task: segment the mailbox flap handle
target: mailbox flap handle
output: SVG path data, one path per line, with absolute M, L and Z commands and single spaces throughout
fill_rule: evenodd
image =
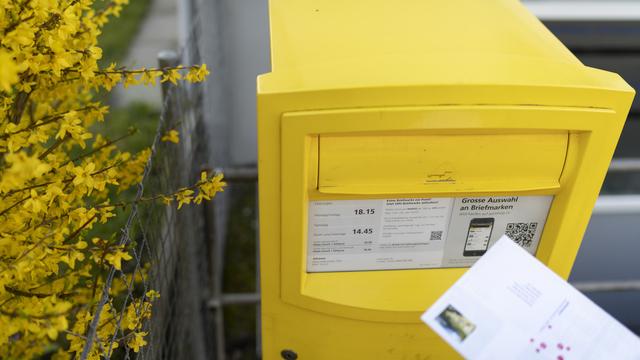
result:
M 559 189 L 561 176 L 566 158 L 569 135 L 567 131 L 551 132 L 476 134 L 390 135 L 319 136 L 317 178 L 317 192 L 328 194 L 373 194 L 476 193 L 506 193 L 536 191 L 551 191 Z

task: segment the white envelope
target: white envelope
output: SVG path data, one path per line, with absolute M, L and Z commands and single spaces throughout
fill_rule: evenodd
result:
M 538 359 L 543 360 L 594 359 L 640 359 L 640 339 L 586 297 L 507 237 L 503 236 L 495 245 L 422 315 L 421 319 L 463 356 L 470 359 Z

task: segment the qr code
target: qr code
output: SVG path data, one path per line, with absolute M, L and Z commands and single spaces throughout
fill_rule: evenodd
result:
M 538 226 L 538 222 L 534 222 L 528 223 L 521 222 L 519 223 L 507 223 L 505 234 L 510 238 L 521 246 L 527 248 L 531 246 L 534 237 Z
M 442 240 L 443 231 L 431 231 L 430 236 L 430 240 Z

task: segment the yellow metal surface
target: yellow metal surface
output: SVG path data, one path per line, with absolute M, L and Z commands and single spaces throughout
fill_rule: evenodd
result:
M 568 130 L 555 133 L 539 133 L 532 137 L 532 132 L 516 134 L 475 133 L 463 134 L 459 133 L 424 135 L 392 135 L 370 134 L 357 136 L 319 136 L 319 161 L 318 190 L 323 193 L 354 194 L 434 193 L 459 190 L 480 192 L 501 191 L 515 191 L 558 188 L 560 175 L 564 165 L 568 140 Z
M 273 71 L 258 78 L 258 120 L 263 353 L 266 360 L 281 358 L 282 349 L 294 350 L 301 359 L 447 359 L 457 356 L 419 320 L 419 315 L 465 272 L 465 268 L 319 273 L 306 273 L 307 209 L 309 200 L 482 195 L 555 195 L 536 256 L 562 277 L 568 276 L 634 94 L 633 90 L 616 74 L 585 67 L 527 11 L 515 0 L 479 1 L 475 0 L 353 1 L 270 0 Z

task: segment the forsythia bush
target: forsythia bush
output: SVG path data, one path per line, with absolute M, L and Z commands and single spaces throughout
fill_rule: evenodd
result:
M 197 66 L 130 70 L 112 65 L 101 70 L 96 62 L 102 55 L 96 39 L 109 17 L 118 15 L 127 0 L 111 0 L 101 11 L 95 11 L 91 0 L 0 0 L 0 359 L 33 358 L 45 354 L 62 359 L 80 355 L 86 342 L 85 335 L 104 285 L 104 275 L 111 266 L 121 270 L 132 257 L 130 248 L 119 246 L 117 236 L 89 237 L 88 232 L 107 223 L 116 213 L 116 207 L 128 207 L 127 200 L 118 198 L 123 191 L 138 182 L 151 152 L 147 150 L 134 154 L 120 151 L 116 146 L 117 139 L 109 139 L 91 131 L 91 124 L 102 121 L 109 108 L 94 100 L 95 93 L 111 90 L 117 83 L 156 85 L 156 82 L 202 81 L 208 73 L 205 65 Z M 136 353 L 146 342 L 142 324 L 151 314 L 151 302 L 160 295 L 152 289 L 120 310 L 110 301 L 103 308 L 94 344 L 88 358 L 99 358 L 108 347 L 119 322 L 124 333 L 118 332 L 114 346 L 127 344 Z M 171 194 L 155 194 L 138 201 L 177 202 L 179 206 L 212 198 L 224 185 L 220 177 L 203 173 L 199 183 Z M 111 291 L 114 298 L 128 286 L 124 280 L 116 278 Z M 178 131 L 171 130 L 162 138 L 166 141 L 178 142 Z M 128 274 L 132 282 L 145 273 Z M 115 312 L 124 311 L 125 317 L 118 321 Z

